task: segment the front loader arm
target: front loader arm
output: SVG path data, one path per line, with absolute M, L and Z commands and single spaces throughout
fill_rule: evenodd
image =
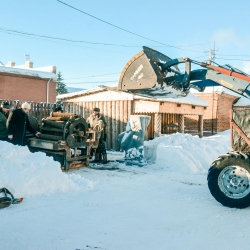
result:
M 228 69 L 221 66 L 215 66 L 210 64 L 204 63 L 200 63 L 200 66 L 203 67 L 207 69 L 206 78 L 207 79 L 217 83 L 217 84 L 222 86 L 239 94 L 245 96 L 249 98 L 250 96 L 250 77 L 242 71 L 238 72 L 234 71 L 232 67 L 232 69 Z

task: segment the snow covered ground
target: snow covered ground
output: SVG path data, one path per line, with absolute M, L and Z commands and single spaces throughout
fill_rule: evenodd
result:
M 31 154 L 26 147 L 14 146 L 5 142 L 0 142 L 0 187 L 8 187 L 16 197 L 24 197 L 24 201 L 20 204 L 1 210 L 0 229 L 0 250 L 65 250 L 74 249 L 88 250 L 92 249 L 101 250 L 150 250 L 183 249 L 249 249 L 250 208 L 241 210 L 224 207 L 210 195 L 206 181 L 207 171 L 212 161 L 218 156 L 231 150 L 228 131 L 213 136 L 201 139 L 190 135 L 177 134 L 161 137 L 146 143 L 157 145 L 157 159 L 155 164 L 143 167 L 129 166 L 116 162 L 111 162 L 104 166 L 95 166 L 62 173 L 58 164 L 42 153 Z M 109 159 L 123 159 L 123 152 L 108 152 Z

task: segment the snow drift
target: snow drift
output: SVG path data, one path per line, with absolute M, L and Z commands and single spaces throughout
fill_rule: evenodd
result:
M 5 187 L 11 191 L 15 197 L 25 197 L 43 194 L 50 194 L 60 192 L 66 192 L 72 190 L 78 190 L 84 188 L 88 188 L 92 187 L 93 183 L 77 174 L 66 174 L 61 171 L 60 164 L 54 161 L 52 157 L 47 157 L 43 152 L 31 153 L 27 147 L 17 146 L 6 142 L 0 141 L 1 152 L 0 153 L 0 188 Z
M 59 163 L 54 161 L 52 157 L 47 157 L 43 152 L 31 153 L 27 147 L 16 146 L 9 143 L 0 141 L 1 150 L 0 155 L 1 162 L 0 167 L 0 187 L 6 187 L 17 197 L 26 197 L 44 194 L 51 194 L 61 192 L 66 192 L 74 190 L 93 188 L 94 182 L 90 181 L 79 174 L 75 174 L 70 171 L 67 173 L 62 172 Z M 206 173 L 211 163 L 220 155 L 230 150 L 229 135 L 229 130 L 214 136 L 205 138 L 201 138 L 187 134 L 175 134 L 159 137 L 153 140 L 144 142 L 147 147 L 156 149 L 157 158 L 155 163 L 142 168 L 148 172 L 162 170 L 165 172 L 174 172 L 194 174 Z M 124 153 L 118 152 L 109 152 L 109 159 L 121 158 Z M 131 166 L 126 166 L 117 162 L 116 167 L 126 171 L 132 168 Z M 133 171 L 140 171 L 135 165 Z M 100 176 L 100 171 L 95 174 Z M 100 181 L 97 185 L 102 185 Z
M 151 141 L 145 142 L 145 145 L 152 148 L 158 146 L 157 151 L 157 156 L 156 165 L 169 171 L 174 171 L 188 173 L 206 173 L 211 164 L 216 158 L 222 154 L 227 152 L 232 149 L 230 146 L 230 141 L 229 130 L 210 137 L 199 138 L 198 136 L 193 136 L 189 134 L 182 134 L 178 133 L 166 136 L 159 137 Z M 217 141 L 220 140 L 220 143 Z

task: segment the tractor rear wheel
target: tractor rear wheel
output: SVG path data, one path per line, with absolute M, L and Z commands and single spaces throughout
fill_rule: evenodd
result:
M 214 198 L 223 205 L 233 208 L 245 208 L 250 206 L 250 155 L 239 152 L 230 152 L 221 156 L 212 163 L 210 168 L 208 174 L 207 180 L 209 189 Z

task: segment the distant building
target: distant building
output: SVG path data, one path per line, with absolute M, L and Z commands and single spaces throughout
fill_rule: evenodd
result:
M 33 68 L 33 62 L 28 61 L 23 65 L 19 66 L 15 66 L 15 62 L 10 62 L 5 66 L 0 66 L 0 99 L 7 100 L 16 100 L 32 102 L 41 102 L 54 103 L 56 100 L 56 86 L 55 79 L 57 78 L 56 71 L 56 67 L 52 66 L 37 68 Z

